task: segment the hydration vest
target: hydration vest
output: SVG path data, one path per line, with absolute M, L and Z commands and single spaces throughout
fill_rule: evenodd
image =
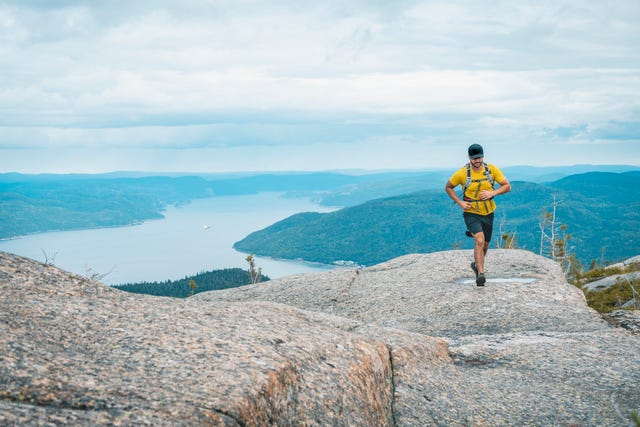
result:
M 488 211 L 487 203 L 494 198 L 483 200 L 478 199 L 479 194 L 481 187 L 482 182 L 487 181 L 490 183 L 492 191 L 494 189 L 495 181 L 493 177 L 489 168 L 488 164 L 483 162 L 484 168 L 484 177 L 480 179 L 475 180 L 471 179 L 471 168 L 470 163 L 466 163 L 466 181 L 462 188 L 462 200 L 469 202 L 476 202 L 476 210 L 479 210 L 479 203 L 484 202 L 485 206 L 485 210 Z M 473 196 L 474 197 L 468 197 L 466 193 L 467 189 L 477 182 L 477 187 Z

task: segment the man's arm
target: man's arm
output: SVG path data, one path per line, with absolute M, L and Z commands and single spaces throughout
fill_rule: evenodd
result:
M 470 203 L 460 199 L 457 195 L 454 189 L 455 187 L 451 181 L 450 180 L 446 182 L 445 189 L 446 192 L 453 201 L 464 210 L 466 210 L 470 209 L 471 205 Z

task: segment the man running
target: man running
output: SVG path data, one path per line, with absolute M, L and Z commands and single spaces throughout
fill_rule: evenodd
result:
M 496 209 L 495 196 L 507 193 L 511 190 L 511 185 L 500 169 L 494 165 L 484 163 L 484 157 L 483 148 L 478 144 L 472 144 L 468 149 L 469 163 L 453 174 L 445 186 L 445 191 L 463 211 L 463 216 L 467 229 L 467 235 L 474 238 L 474 262 L 471 263 L 471 267 L 475 274 L 477 286 L 484 286 L 486 280 L 484 266 L 485 257 L 488 250 L 492 235 L 494 216 L 494 210 Z M 462 200 L 459 198 L 454 190 L 460 184 L 463 188 Z M 495 181 L 501 186 L 494 190 Z

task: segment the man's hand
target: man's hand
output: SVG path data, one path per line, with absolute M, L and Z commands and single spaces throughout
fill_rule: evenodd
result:
M 460 200 L 457 204 L 465 211 L 471 208 L 471 203 L 463 200 Z
M 481 190 L 479 194 L 480 200 L 486 200 L 490 199 L 495 196 L 495 191 L 489 190 Z

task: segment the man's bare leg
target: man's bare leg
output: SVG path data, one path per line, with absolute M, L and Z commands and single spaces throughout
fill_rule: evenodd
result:
M 476 266 L 478 273 L 484 273 L 484 260 L 487 250 L 487 245 L 485 245 L 484 232 L 479 232 L 473 235 L 475 244 L 474 249 L 474 258 Z
M 488 250 L 488 244 L 485 240 L 484 234 L 483 232 L 479 232 L 473 235 L 474 239 L 474 254 L 475 266 L 477 270 L 476 284 L 479 286 L 483 286 L 486 280 L 484 276 L 484 263 L 486 254 Z

